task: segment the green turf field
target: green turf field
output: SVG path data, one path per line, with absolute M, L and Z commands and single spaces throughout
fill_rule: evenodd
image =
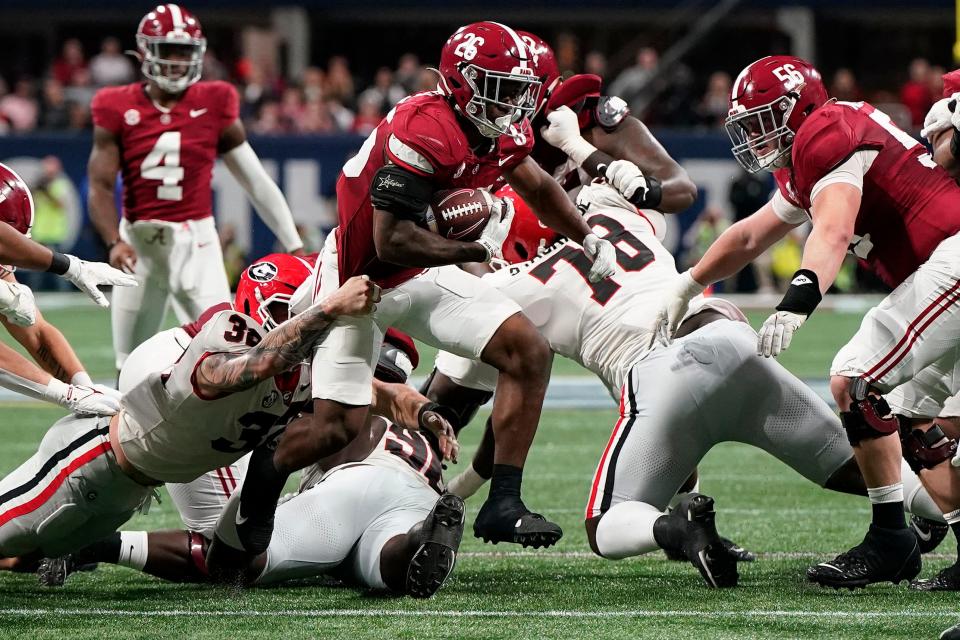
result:
M 888 585 L 841 593 L 808 586 L 801 577 L 805 567 L 857 543 L 869 518 L 866 500 L 823 492 L 765 454 L 734 444 L 711 451 L 702 468 L 702 490 L 716 498 L 720 531 L 761 555 L 757 563 L 741 565 L 741 587 L 731 591 L 709 591 L 691 565 L 667 562 L 661 554 L 613 563 L 591 556 L 580 522 L 592 471 L 614 421 L 611 411 L 546 411 L 525 475 L 525 497 L 530 505 L 559 521 L 567 535 L 554 549 L 525 552 L 517 547 L 484 545 L 471 536 L 469 527 L 480 500 L 469 501 L 468 528 L 457 569 L 450 583 L 432 600 L 422 601 L 370 595 L 322 581 L 242 592 L 220 588 L 168 584 L 116 567 L 74 576 L 62 590 L 41 590 L 32 575 L 0 574 L 0 638 L 202 637 L 313 638 L 615 638 L 819 638 L 931 638 L 960 617 L 955 595 L 920 594 Z M 827 313 L 815 315 L 799 334 L 784 361 L 801 376 L 824 376 L 833 352 L 856 329 L 857 316 Z M 31 455 L 44 430 L 63 412 L 36 404 L 0 403 L 0 476 Z M 112 376 L 107 314 L 89 307 L 47 314 L 68 335 L 96 378 Z M 162 528 L 180 525 L 168 499 L 159 506 L 132 522 L 129 528 Z M 925 576 L 952 562 L 953 544 L 949 541 L 924 565 Z M 479 429 L 470 428 L 463 437 L 468 454 L 477 439 Z M 579 374 L 571 363 L 557 363 L 556 374 Z M 767 314 L 750 314 L 755 324 Z

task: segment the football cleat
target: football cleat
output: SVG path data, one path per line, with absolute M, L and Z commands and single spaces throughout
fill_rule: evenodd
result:
M 910 583 L 910 589 L 922 591 L 960 591 L 960 562 L 943 569 L 932 578 L 915 580 Z
M 488 499 L 481 508 L 474 522 L 474 536 L 490 543 L 509 542 L 532 548 L 549 547 L 556 543 L 563 535 L 562 529 L 539 514 L 530 512 L 517 496 L 516 498 Z
M 911 515 L 909 522 L 909 528 L 916 536 L 921 554 L 925 554 L 935 550 L 945 538 L 949 530 L 949 525 L 943 522 L 932 520 L 915 515 Z
M 736 587 L 739 578 L 736 555 L 729 552 L 716 530 L 714 502 L 713 498 L 702 494 L 691 493 L 678 503 L 667 517 L 676 520 L 671 528 L 680 533 L 678 543 L 686 557 L 698 570 L 708 586 L 715 588 Z
M 939 639 L 942 640 L 960 640 L 960 623 L 945 630 L 940 634 Z
M 422 543 L 411 559 L 408 569 L 406 584 L 406 593 L 415 598 L 429 598 L 439 590 L 452 572 L 456 561 L 456 555 L 463 535 L 465 507 L 463 499 L 451 493 L 443 493 L 421 526 Z
M 806 575 L 809 580 L 823 586 L 852 589 L 865 587 L 869 584 L 888 581 L 897 584 L 902 581 L 911 580 L 919 574 L 922 564 L 920 551 L 915 535 L 907 529 L 886 529 L 871 525 L 863 541 L 848 551 L 840 554 L 831 561 L 818 564 L 807 569 Z
M 746 549 L 729 539 L 721 536 L 720 541 L 727 552 L 739 562 L 754 562 L 757 557 L 754 553 Z M 688 557 L 680 549 L 663 549 L 664 553 L 668 560 L 685 562 Z
M 73 555 L 67 553 L 67 555 L 55 558 L 45 558 L 41 560 L 36 572 L 39 583 L 43 586 L 50 587 L 58 587 L 63 585 L 70 574 L 80 571 L 93 571 L 98 567 L 97 563 L 91 563 L 82 565 L 77 563 Z

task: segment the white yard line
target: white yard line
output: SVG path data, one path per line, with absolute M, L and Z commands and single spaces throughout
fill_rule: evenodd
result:
M 564 610 L 530 611 L 510 610 L 500 611 L 462 610 L 327 609 L 262 611 L 249 609 L 204 611 L 175 609 L 144 611 L 100 608 L 86 609 L 58 608 L 29 609 L 25 608 L 0 608 L 0 616 L 81 616 L 148 617 L 230 617 L 243 616 L 267 618 L 326 618 L 421 617 L 428 616 L 446 618 L 648 618 L 695 618 L 726 619 L 749 618 L 815 618 L 850 619 L 957 618 L 956 610 L 930 611 L 878 611 L 874 612 L 846 611 L 772 610 L 755 610 L 707 612 L 696 610 L 610 610 L 606 611 Z
M 502 552 L 492 551 L 481 551 L 479 552 L 463 552 L 459 554 L 458 558 L 529 558 L 570 559 L 593 559 L 602 560 L 590 551 L 506 551 Z M 780 551 L 771 551 L 767 552 L 754 552 L 759 560 L 828 559 L 838 555 L 841 551 L 808 552 Z M 930 553 L 923 556 L 927 560 L 956 560 L 956 553 Z M 663 556 L 651 555 L 652 558 L 658 558 Z M 637 556 L 641 558 L 645 556 Z

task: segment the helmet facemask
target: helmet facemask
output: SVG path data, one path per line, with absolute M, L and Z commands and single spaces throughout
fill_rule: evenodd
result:
M 795 133 L 787 125 L 799 95 L 792 91 L 773 103 L 748 109 L 742 107 L 732 109 L 725 122 L 725 127 L 732 144 L 732 153 L 740 165 L 751 174 L 764 170 L 771 171 L 788 166 Z
M 184 33 L 184 37 L 152 37 L 137 35 L 137 42 L 142 60 L 141 72 L 165 92 L 173 94 L 181 93 L 200 79 L 206 46 L 206 38 L 191 38 Z
M 473 94 L 464 109 L 464 115 L 475 124 L 483 136 L 493 138 L 509 133 L 511 126 L 531 116 L 535 110 L 541 82 L 528 73 L 533 73 L 525 69 L 515 69 L 516 73 L 509 73 L 486 70 L 471 64 L 462 69 L 462 75 L 471 88 Z

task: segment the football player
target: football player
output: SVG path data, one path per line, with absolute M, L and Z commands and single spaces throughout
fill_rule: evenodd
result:
M 211 180 L 215 160 L 219 156 L 256 207 L 261 217 L 287 251 L 302 254 L 302 244 L 283 194 L 268 175 L 248 142 L 238 114 L 238 96 L 234 86 L 222 81 L 200 81 L 206 41 L 197 18 L 177 4 L 160 4 L 139 22 L 136 39 L 145 82 L 101 89 L 90 104 L 95 132 L 88 168 L 90 188 L 88 202 L 92 222 L 109 249 L 111 265 L 135 275 L 143 287 L 116 293 L 111 316 L 116 365 L 118 372 L 132 349 L 161 329 L 170 300 L 182 324 L 193 321 L 206 309 L 231 298 L 212 210 Z M 123 181 L 123 220 L 119 222 L 113 191 L 119 171 Z
M 209 471 L 232 464 L 250 450 L 272 439 L 309 399 L 309 370 L 302 363 L 336 315 L 368 313 L 379 298 L 379 287 L 363 276 L 356 276 L 312 308 L 268 332 L 257 321 L 229 304 L 214 306 L 184 330 L 192 339 L 177 359 L 154 363 L 156 368 L 124 396 L 120 413 L 112 417 L 67 417 L 54 424 L 44 436 L 35 455 L 0 481 L 0 558 L 42 553 L 51 557 L 77 550 L 114 532 L 163 482 L 188 482 Z M 389 408 L 393 390 L 386 388 L 376 397 Z
M 102 264 L 84 262 L 74 257 L 53 252 L 29 239 L 34 215 L 33 201 L 29 189 L 20 177 L 7 166 L 0 164 L 0 322 L 37 362 L 32 363 L 5 344 L 0 343 L 0 386 L 33 398 L 53 403 L 78 413 L 112 415 L 119 409 L 119 401 L 116 392 L 93 383 L 72 348 L 58 329 L 45 320 L 36 307 L 31 290 L 16 281 L 13 265 L 28 268 L 42 268 L 54 271 L 67 264 L 64 275 L 101 304 L 107 304 L 106 299 L 96 286 L 100 284 L 136 284 L 131 277 Z
M 339 223 L 334 244 L 322 254 L 320 291 L 363 271 L 384 288 L 384 297 L 374 317 L 337 322 L 314 356 L 314 413 L 290 424 L 271 464 L 250 472 L 264 490 L 258 504 L 241 505 L 237 518 L 262 525 L 255 539 L 244 540 L 244 548 L 253 555 L 265 550 L 272 524 L 272 510 L 288 474 L 344 447 L 365 424 L 373 367 L 384 327 L 394 326 L 422 341 L 467 356 L 481 358 L 502 372 L 492 416 L 498 442 L 490 495 L 476 517 L 475 533 L 488 541 L 506 541 L 539 547 L 554 544 L 563 534 L 558 526 L 526 508 L 521 498 L 522 468 L 535 432 L 550 371 L 551 350 L 516 304 L 453 265 L 468 262 L 486 262 L 499 257 L 511 216 L 506 209 L 492 215 L 478 242 L 451 241 L 422 227 L 433 194 L 442 189 L 488 187 L 503 177 L 526 198 L 543 223 L 584 244 L 590 280 L 598 281 L 614 273 L 615 248 L 588 228 L 563 190 L 529 156 L 534 141 L 529 121 L 539 89 L 530 51 L 515 30 L 497 22 L 479 22 L 462 27 L 448 39 L 441 52 L 438 91 L 412 95 L 394 108 L 344 167 L 337 184 Z
M 442 461 L 445 455 L 431 432 L 406 429 L 375 416 L 366 431 L 342 451 L 314 466 L 317 475 L 303 480 L 299 493 L 279 505 L 276 516 L 276 531 L 266 552 L 255 560 L 243 581 L 257 585 L 329 574 L 352 578 L 364 588 L 385 589 L 425 598 L 436 592 L 452 571 L 463 528 L 464 508 L 460 497 L 442 493 Z M 44 560 L 38 572 L 44 585 L 61 585 L 69 574 L 86 563 L 103 562 L 125 565 L 171 581 L 209 582 L 205 559 L 210 533 L 187 526 L 189 530 L 118 533 L 109 544 L 98 543 L 69 557 Z M 411 341 L 384 342 L 375 379 L 403 383 L 417 354 Z M 120 539 L 136 540 L 137 554 L 125 553 Z M 223 517 L 231 520 L 238 505 L 236 498 L 229 503 Z M 430 403 L 420 395 L 424 407 Z
M 887 115 L 866 103 L 832 102 L 817 71 L 805 60 L 787 56 L 769 56 L 747 66 L 734 82 L 727 125 L 736 159 L 749 171 L 772 170 L 779 187 L 771 201 L 750 217 L 728 228 L 695 266 L 674 280 L 659 314 L 668 330 L 676 326 L 690 299 L 708 284 L 732 275 L 793 228 L 812 219 L 813 225 L 800 267 L 780 304 L 760 330 L 757 348 L 759 355 L 775 356 L 785 349 L 831 285 L 848 250 L 895 291 L 867 313 L 857 333 L 837 354 L 831 367 L 831 390 L 868 487 L 874 519 L 862 543 L 832 560 L 808 569 L 809 580 L 834 587 L 861 587 L 874 582 L 911 580 L 921 571 L 920 549 L 904 523 L 900 455 L 916 469 L 955 532 L 960 531 L 960 496 L 953 491 L 957 473 L 948 462 L 956 451 L 955 431 L 949 421 L 935 417 L 947 396 L 956 393 L 956 337 L 960 331 L 960 236 L 960 188 L 915 139 L 898 129 Z M 880 397 L 899 386 L 900 402 Z M 957 564 L 946 572 L 960 574 Z
M 704 455 L 720 441 L 738 441 L 756 446 L 776 456 L 808 479 L 828 489 L 864 495 L 865 488 L 838 418 L 807 386 L 774 361 L 755 357 L 756 335 L 735 305 L 719 299 L 700 299 L 682 327 L 685 337 L 668 346 L 651 343 L 645 330 L 657 314 L 657 304 L 677 275 L 672 255 L 661 244 L 664 226 L 661 213 L 640 212 L 610 185 L 598 184 L 583 188 L 577 200 L 592 228 L 602 227 L 618 249 L 619 274 L 598 284 L 582 278 L 586 263 L 579 246 L 569 241 L 559 243 L 537 259 L 499 270 L 483 279 L 521 305 L 556 352 L 593 371 L 620 401 L 620 417 L 601 458 L 590 490 L 585 523 L 592 550 L 610 560 L 641 554 L 660 548 L 691 560 L 711 587 L 736 585 L 738 553 L 731 553 L 716 532 L 712 499 L 695 492 L 683 497 L 668 516 L 664 511 Z M 497 373 L 487 366 L 442 352 L 436 369 L 458 384 L 477 390 L 493 390 Z M 907 467 L 909 506 L 928 517 L 939 518 L 939 511 Z M 466 498 L 479 486 L 457 477 L 448 488 Z M 515 197 L 516 209 L 526 206 Z

